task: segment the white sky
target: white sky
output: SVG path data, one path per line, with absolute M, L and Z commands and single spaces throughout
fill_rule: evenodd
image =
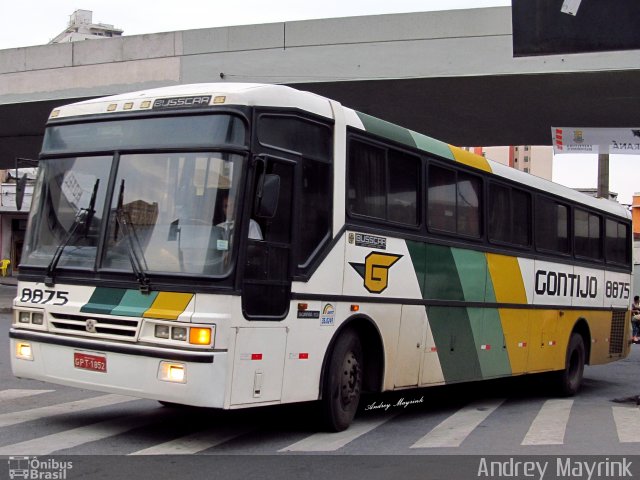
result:
M 2 0 L 0 11 L 0 49 L 13 48 L 45 44 L 66 28 L 70 15 L 77 9 L 92 10 L 94 23 L 107 23 L 125 31 L 123 35 L 131 35 L 200 28 L 323 18 L 466 8 L 478 8 L 494 6 L 510 6 L 511 0 L 322 0 L 318 1 L 300 0 L 79 0 Z M 597 155 L 560 155 L 554 159 L 553 180 L 571 187 L 595 188 L 597 184 Z M 610 169 L 610 190 L 618 192 L 620 203 L 631 203 L 632 194 L 640 189 L 640 157 L 633 155 L 611 156 Z

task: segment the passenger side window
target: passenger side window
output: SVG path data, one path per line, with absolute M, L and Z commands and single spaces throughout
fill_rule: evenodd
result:
M 531 196 L 525 191 L 499 184 L 491 183 L 489 187 L 489 239 L 494 242 L 511 244 L 524 247 L 531 245 L 531 221 L 532 213 Z
M 576 256 L 597 260 L 602 259 L 602 244 L 601 240 L 602 236 L 601 232 L 602 228 L 601 216 L 579 209 L 574 209 L 575 252 Z
M 464 172 L 440 167 L 435 165 L 430 165 L 428 176 L 427 223 L 430 229 L 476 237 L 481 236 L 481 211 L 482 183 L 480 178 Z
M 538 196 L 536 200 L 535 223 L 536 247 L 541 250 L 565 254 L 569 253 L 569 243 L 568 239 L 569 225 L 569 211 L 568 207 L 548 198 Z
M 607 262 L 622 264 L 627 264 L 629 261 L 629 228 L 626 224 L 609 219 L 606 219 L 606 237 L 605 237 L 607 256 Z
M 421 172 L 421 160 L 417 156 L 391 148 L 387 148 L 351 139 L 349 146 L 347 207 L 350 213 L 406 225 L 418 225 L 418 203 Z

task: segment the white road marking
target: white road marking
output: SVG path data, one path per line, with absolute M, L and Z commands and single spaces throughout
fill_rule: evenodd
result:
M 335 451 L 343 447 L 357 438 L 365 434 L 386 422 L 398 414 L 385 415 L 383 418 L 376 418 L 354 421 L 352 425 L 345 431 L 333 433 L 328 433 L 322 432 L 314 434 L 286 447 L 279 450 L 280 452 L 295 451 L 305 452 L 314 451 Z
M 544 403 L 535 419 L 533 421 L 521 445 L 560 445 L 564 443 L 564 437 L 572 406 L 574 401 L 571 399 L 557 399 L 553 400 L 548 400 Z
M 194 454 L 219 445 L 239 436 L 243 435 L 251 431 L 251 429 L 242 429 L 228 427 L 218 430 L 208 430 L 194 433 L 144 449 L 132 453 L 129 455 L 175 455 Z
M 446 419 L 434 428 L 426 435 L 411 446 L 411 448 L 458 447 L 467 437 L 476 428 L 497 408 L 504 402 L 504 398 L 477 402 L 468 405 Z
M 78 412 L 131 401 L 137 398 L 118 395 L 104 395 L 101 396 L 49 406 L 41 407 L 22 411 L 0 414 L 0 427 L 5 427 L 39 419 L 56 415 Z
M 614 420 L 616 427 L 619 440 L 622 443 L 631 443 L 640 442 L 640 410 L 636 407 L 612 407 Z
M 156 420 L 157 410 L 151 414 L 141 415 L 131 415 L 96 423 L 14 444 L 0 447 L 0 455 L 47 455 L 57 451 L 72 448 L 87 443 L 111 437 L 148 424 Z
M 22 389 L 9 389 L 0 391 L 0 402 L 9 402 L 18 399 L 42 394 L 47 393 L 53 392 L 56 390 L 44 390 Z

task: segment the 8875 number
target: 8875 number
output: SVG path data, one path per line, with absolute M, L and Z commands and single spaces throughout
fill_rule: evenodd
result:
M 50 304 L 58 306 L 65 305 L 69 300 L 69 291 L 57 291 L 57 290 L 22 288 L 20 296 L 20 302 L 39 304 Z
M 605 295 L 607 298 L 626 299 L 630 299 L 630 283 L 626 282 L 607 281 L 605 284 Z

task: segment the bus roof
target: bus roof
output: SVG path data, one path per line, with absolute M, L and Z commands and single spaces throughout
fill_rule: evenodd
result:
M 186 106 L 221 105 L 265 106 L 300 109 L 328 118 L 334 119 L 334 109 L 340 104 L 316 94 L 281 85 L 246 83 L 203 83 L 170 86 L 93 99 L 56 108 L 51 114 L 51 119 L 137 111 L 149 111 L 159 108 L 179 107 L 179 101 L 198 101 Z M 611 200 L 594 198 L 575 190 L 487 159 L 430 137 L 343 106 L 346 124 L 401 144 L 485 171 L 506 179 L 615 215 L 630 219 L 630 214 L 625 207 Z

